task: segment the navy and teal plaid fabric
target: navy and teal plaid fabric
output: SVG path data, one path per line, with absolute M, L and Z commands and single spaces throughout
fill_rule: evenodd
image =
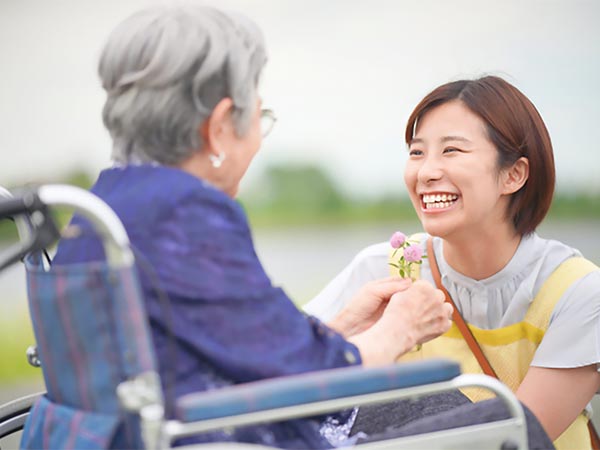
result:
M 28 419 L 22 437 L 21 448 L 42 449 L 91 449 L 126 448 L 141 448 L 139 444 L 135 444 L 135 440 L 124 440 L 124 436 L 119 436 L 117 431 L 120 420 L 118 414 L 101 414 L 70 407 L 50 401 L 47 397 L 42 397 L 34 406 Z
M 42 268 L 39 254 L 26 260 L 29 306 L 45 382 L 48 393 L 33 407 L 23 435 L 22 444 L 23 448 L 105 448 L 120 446 L 130 448 L 141 447 L 136 419 L 121 412 L 116 395 L 116 386 L 128 378 L 156 368 L 146 316 L 140 293 L 137 277 L 132 269 L 111 270 L 102 262 L 65 266 L 53 266 L 48 272 Z
M 272 285 L 256 254 L 245 214 L 240 205 L 220 191 L 181 170 L 153 165 L 113 168 L 102 172 L 92 191 L 112 208 L 124 224 L 136 254 L 142 297 L 149 320 L 151 338 L 165 392 L 172 383 L 174 397 L 269 378 L 359 364 L 361 356 L 355 346 L 314 318 L 307 317 L 299 311 L 282 290 Z M 110 280 L 99 271 L 88 273 L 90 262 L 104 259 L 102 249 L 89 224 L 77 216 L 72 223 L 82 228 L 81 238 L 61 241 L 53 265 L 54 277 L 35 276 L 32 280 L 32 298 L 55 298 L 55 306 L 47 312 L 38 307 L 44 332 L 59 342 L 56 349 L 42 348 L 45 337 L 38 337 L 43 365 L 45 353 L 50 365 L 47 380 L 50 401 L 75 402 L 75 408 L 84 409 L 107 395 L 119 374 L 112 374 L 110 360 L 114 359 L 117 366 L 123 362 L 115 354 L 104 351 L 105 366 L 98 368 L 87 354 L 99 356 L 106 347 L 100 333 L 114 331 L 96 308 L 100 302 L 107 302 L 110 314 L 116 315 L 118 302 L 106 291 L 98 298 L 98 288 Z M 197 437 L 196 441 L 236 441 L 291 448 L 322 448 L 330 446 L 319 434 L 319 419 L 299 419 L 283 423 L 246 427 L 229 432 L 216 432 Z M 82 273 L 77 285 L 86 306 L 74 312 L 66 312 L 77 295 L 65 296 L 66 283 L 60 276 L 79 265 Z M 77 342 L 74 332 L 96 338 L 88 344 Z M 72 365 L 70 375 L 60 375 L 62 362 Z M 126 337 L 123 331 L 112 344 L 121 345 Z M 170 418 L 175 416 L 172 399 L 167 405 Z M 39 430 L 54 422 L 41 420 Z M 114 401 L 105 399 L 110 414 Z M 89 387 L 80 385 L 88 378 Z M 51 330 L 54 322 L 60 331 Z M 73 324 L 63 329 L 70 320 Z

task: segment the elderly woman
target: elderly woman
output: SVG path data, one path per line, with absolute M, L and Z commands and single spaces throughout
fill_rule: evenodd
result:
M 91 190 L 110 205 L 124 223 L 137 256 L 139 272 L 165 392 L 174 396 L 267 378 L 358 364 L 389 364 L 415 345 L 440 335 L 449 328 L 451 308 L 444 304 L 442 293 L 423 281 L 412 284 L 397 277 L 378 280 L 365 286 L 351 303 L 327 325 L 298 311 L 283 291 L 271 284 L 255 253 L 244 211 L 234 199 L 241 179 L 273 123 L 273 113 L 262 109 L 257 87 L 266 56 L 264 41 L 258 29 L 247 19 L 203 6 L 151 8 L 133 15 L 118 26 L 108 39 L 100 60 L 99 72 L 107 97 L 102 116 L 112 138 L 115 166 L 102 172 Z M 328 448 L 333 442 L 344 442 L 355 416 L 341 414 L 327 422 L 329 433 L 323 433 L 321 419 L 297 420 L 203 435 L 200 440 L 250 442 L 289 448 Z M 102 258 L 102 250 L 94 238 L 85 236 L 60 243 L 54 264 L 72 264 Z M 159 299 L 168 296 L 168 309 Z

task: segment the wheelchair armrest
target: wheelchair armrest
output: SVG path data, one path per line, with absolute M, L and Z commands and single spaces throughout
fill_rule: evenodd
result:
M 460 365 L 452 361 L 441 359 L 432 359 L 424 361 L 405 363 L 373 368 L 367 368 L 356 366 L 282 377 L 242 384 L 216 390 L 185 395 L 177 400 L 176 408 L 178 419 L 187 422 L 205 420 L 321 401 L 411 387 L 451 380 L 460 374 Z

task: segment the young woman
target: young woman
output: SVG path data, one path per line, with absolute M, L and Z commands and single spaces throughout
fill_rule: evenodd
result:
M 555 171 L 551 141 L 543 121 L 533 104 L 516 88 L 501 78 L 489 76 L 480 79 L 451 82 L 435 89 L 418 104 L 408 120 L 405 137 L 409 150 L 405 181 L 410 197 L 426 233 L 417 239 L 427 255 L 427 241 L 431 240 L 433 251 L 420 267 L 420 278 L 433 282 L 431 268 L 434 259 L 439 267 L 441 280 L 496 373 L 537 416 L 558 448 L 591 448 L 587 426 L 587 405 L 600 386 L 600 376 L 597 365 L 600 361 L 600 270 L 574 249 L 560 242 L 543 239 L 534 232 L 549 209 L 554 189 Z M 322 318 L 329 318 L 342 307 L 361 284 L 389 273 L 390 243 L 381 243 L 364 249 L 305 309 Z M 442 355 L 459 358 L 466 372 L 481 372 L 480 366 L 454 325 L 449 332 L 413 351 L 403 358 L 418 358 Z M 478 394 L 468 393 L 473 400 L 478 400 Z

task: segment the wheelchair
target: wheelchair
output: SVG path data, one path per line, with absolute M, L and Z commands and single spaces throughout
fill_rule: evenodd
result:
M 524 410 L 512 392 L 497 380 L 486 376 L 461 374 L 457 363 L 440 359 L 373 368 L 353 367 L 275 378 L 186 395 L 175 400 L 176 419 L 166 419 L 165 403 L 135 269 L 135 259 L 125 230 L 118 217 L 105 203 L 89 192 L 68 185 L 44 185 L 12 194 L 0 190 L 0 219 L 13 217 L 19 231 L 20 242 L 0 255 L 0 270 L 24 259 L 27 271 L 29 309 L 37 344 L 26 352 L 30 363 L 41 367 L 48 392 L 29 395 L 0 406 L 0 438 L 34 427 L 39 415 L 50 411 L 57 417 L 52 429 L 33 441 L 21 442 L 30 448 L 108 448 L 112 434 L 121 426 L 133 434 L 129 444 L 134 447 L 153 449 L 170 448 L 175 440 L 207 432 L 325 414 L 358 406 L 418 397 L 466 387 L 490 389 L 506 405 L 511 417 L 499 421 L 436 432 L 361 444 L 356 446 L 366 449 L 437 449 L 528 448 Z M 52 215 L 55 207 L 68 207 L 91 222 L 104 247 L 106 260 L 83 265 L 51 267 L 42 252 L 65 234 L 74 234 L 76 230 L 59 231 Z M 232 442 L 212 442 L 182 447 L 204 449 L 257 449 L 270 447 Z M 108 330 L 112 330 L 112 336 L 100 336 Z

